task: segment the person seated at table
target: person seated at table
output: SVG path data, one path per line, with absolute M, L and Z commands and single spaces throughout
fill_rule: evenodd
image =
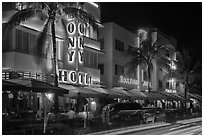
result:
M 43 115 L 44 111 L 43 108 L 41 108 L 37 111 L 36 116 L 36 120 L 40 120 L 43 119 Z

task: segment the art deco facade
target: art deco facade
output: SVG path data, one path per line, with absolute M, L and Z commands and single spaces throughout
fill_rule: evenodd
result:
M 135 71 L 129 74 L 126 73 L 127 70 L 126 63 L 130 61 L 133 56 L 128 55 L 128 51 L 135 47 L 139 47 L 139 39 L 137 35 L 118 25 L 112 22 L 107 23 L 103 23 L 104 27 L 100 29 L 99 34 L 99 41 L 101 41 L 101 49 L 105 54 L 99 55 L 99 67 L 101 70 L 101 83 L 109 88 L 118 87 L 123 87 L 129 89 L 135 88 L 141 91 L 146 91 L 148 86 L 148 81 L 147 66 L 138 65 Z M 154 91 L 164 91 L 164 90 L 172 92 L 172 90 L 177 90 L 176 86 L 177 80 L 169 82 L 170 78 L 166 76 L 169 72 L 157 65 L 156 60 L 153 60 L 153 70 L 151 73 L 151 89 Z M 166 51 L 166 57 L 170 60 L 176 60 L 176 50 L 175 52 L 176 45 L 176 41 L 173 37 L 169 37 L 157 29 L 156 31 L 152 33 L 152 43 L 159 39 L 159 44 L 169 45 L 171 48 Z M 171 63 L 166 65 L 172 65 Z M 168 90 L 165 89 L 172 89 Z M 178 83 L 177 86 L 178 88 Z
M 68 34 L 69 43 L 65 42 L 66 36 L 63 29 L 62 24 L 56 21 L 57 55 L 57 60 L 59 80 L 59 84 L 66 86 L 68 84 L 89 86 L 87 85 L 95 85 L 100 83 L 100 70 L 96 67 L 98 67 L 98 57 L 100 53 L 100 43 L 97 41 L 98 37 L 98 29 L 100 26 L 100 6 L 95 3 L 87 2 L 79 6 L 79 3 L 72 4 L 73 7 L 78 8 L 84 11 L 95 19 L 96 23 L 93 24 L 89 22 L 81 22 L 76 18 L 71 17 L 68 15 L 64 15 L 63 17 L 66 21 L 66 30 Z M 7 33 L 2 35 L 3 39 L 2 44 L 2 58 L 3 78 L 7 79 L 11 77 L 11 73 L 17 73 L 16 77 L 32 78 L 42 80 L 53 84 L 53 74 L 52 49 L 50 45 L 52 45 L 51 38 L 51 33 L 47 35 L 46 47 L 47 61 L 40 66 L 36 64 L 34 56 L 33 56 L 37 42 L 37 37 L 42 30 L 45 22 L 36 17 L 34 17 L 14 28 Z M 17 10 L 21 10 L 25 8 L 27 4 L 21 3 L 4 3 L 9 7 L 5 10 L 3 10 L 2 17 L 2 24 L 3 28 L 8 20 Z

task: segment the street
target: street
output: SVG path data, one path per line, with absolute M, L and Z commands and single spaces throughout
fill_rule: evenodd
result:
M 126 133 L 125 135 L 201 135 L 202 133 L 202 122 L 194 122 L 192 123 L 186 124 L 182 124 L 176 123 L 169 126 L 157 128 L 145 130 L 137 132 Z

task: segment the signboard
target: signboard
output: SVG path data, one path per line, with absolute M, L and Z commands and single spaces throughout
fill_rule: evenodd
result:
M 143 81 L 142 84 L 143 87 L 148 87 L 148 82 L 150 85 L 151 88 L 151 82 L 145 81 Z
M 67 31 L 69 36 L 68 41 L 68 46 L 67 44 L 68 50 L 68 63 L 70 64 L 77 63 L 74 65 L 83 65 L 83 59 L 84 55 L 83 57 L 84 47 L 84 40 L 83 35 L 85 32 L 85 25 L 81 23 L 77 23 L 78 25 L 77 24 L 76 26 L 76 21 L 72 21 L 67 24 Z
M 130 84 L 133 85 L 137 85 L 138 86 L 139 85 L 139 81 L 135 79 L 123 77 L 124 76 L 120 76 L 120 83 Z
M 73 70 L 67 70 L 59 69 L 59 83 L 68 83 L 77 84 L 86 85 L 90 85 L 91 83 L 91 77 L 88 73 L 82 72 L 77 72 Z

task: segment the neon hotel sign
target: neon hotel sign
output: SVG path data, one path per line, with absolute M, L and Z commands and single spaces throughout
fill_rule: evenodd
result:
M 74 21 L 70 21 L 67 25 L 67 31 L 69 35 L 68 42 L 68 47 L 67 45 L 68 53 L 68 64 L 74 65 L 76 68 L 76 70 L 81 70 L 78 68 L 83 67 L 83 58 L 84 46 L 84 42 L 83 35 L 85 31 L 85 25 L 79 22 L 77 24 L 75 19 Z M 69 70 L 59 69 L 59 82 L 64 83 L 68 83 L 81 84 L 90 85 L 91 83 L 91 76 L 88 74 L 87 73 L 73 70 Z
M 139 84 L 138 80 L 129 78 L 126 78 L 122 76 L 120 76 L 120 82 L 125 84 L 138 85 L 139 85 Z

